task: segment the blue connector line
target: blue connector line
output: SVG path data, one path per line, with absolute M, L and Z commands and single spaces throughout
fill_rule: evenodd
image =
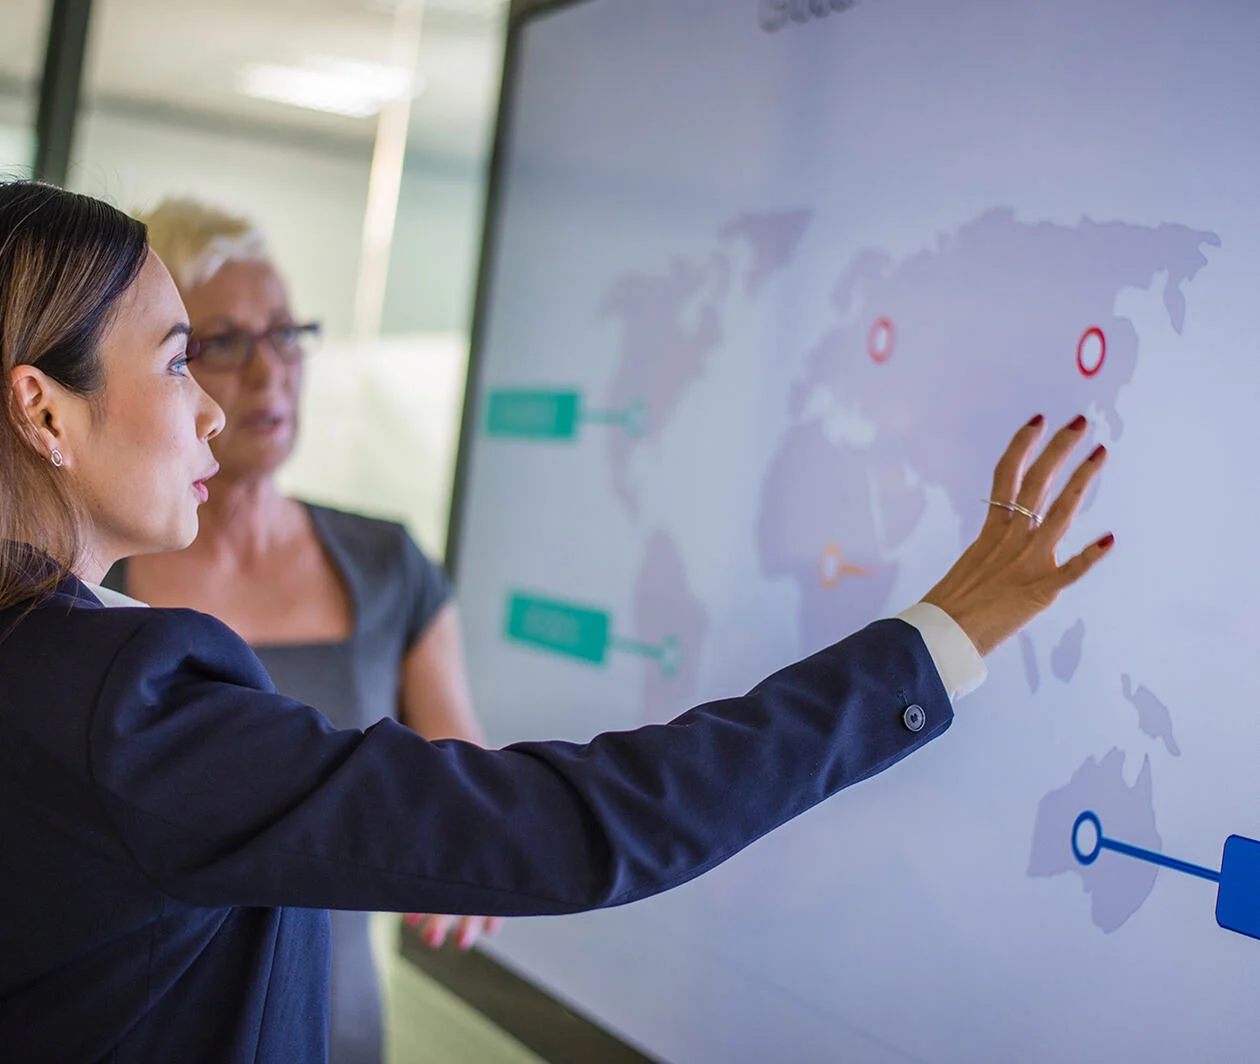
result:
M 1215 918 L 1221 927 L 1260 940 L 1260 842 L 1234 834 L 1226 840 L 1220 871 L 1185 862 L 1160 853 L 1108 838 L 1104 835 L 1100 819 L 1094 811 L 1086 810 L 1077 817 L 1072 829 L 1071 844 L 1074 855 L 1080 864 L 1087 866 L 1093 864 L 1104 849 L 1207 880 L 1219 884 Z M 1081 849 L 1079 839 L 1081 828 L 1087 823 L 1094 828 L 1096 840 L 1092 849 L 1086 852 Z
M 1134 858 L 1219 883 L 1222 876 L 1217 871 L 1168 857 L 1163 854 L 1104 837 L 1099 817 L 1092 811 L 1085 811 L 1078 816 L 1072 831 L 1072 846 L 1074 854 L 1080 863 L 1087 866 L 1094 863 L 1104 848 Z M 1097 837 L 1094 849 L 1088 853 L 1082 853 L 1078 841 L 1080 829 L 1085 823 L 1092 823 Z

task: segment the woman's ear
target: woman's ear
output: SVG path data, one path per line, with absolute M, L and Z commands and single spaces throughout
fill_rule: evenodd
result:
M 38 454 L 60 465 L 54 455 L 65 460 L 67 449 L 63 412 L 65 397 L 61 388 L 44 373 L 34 366 L 24 364 L 14 367 L 10 376 L 11 393 L 19 427 L 29 444 Z

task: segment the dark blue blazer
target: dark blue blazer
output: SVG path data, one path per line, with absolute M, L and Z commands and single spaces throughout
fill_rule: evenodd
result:
M 688 881 L 831 794 L 887 767 L 949 727 L 951 706 L 919 632 L 901 621 L 883 621 L 769 678 L 746 695 L 697 707 L 667 725 L 599 736 L 589 744 L 522 743 L 494 752 L 456 741 L 430 743 L 389 719 L 363 732 L 335 730 L 317 711 L 278 695 L 249 647 L 223 624 L 192 610 L 104 608 L 73 578 L 29 614 L 0 610 L 0 753 L 0 1061 L 19 1062 L 318 1062 L 326 1056 L 329 908 L 510 915 L 559 914 L 630 902 Z M 912 733 L 902 721 L 911 702 L 926 710 L 926 727 Z

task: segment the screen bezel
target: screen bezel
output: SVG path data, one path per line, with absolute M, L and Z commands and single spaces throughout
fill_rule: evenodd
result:
M 434 951 L 424 944 L 417 929 L 402 925 L 399 945 L 404 958 L 478 1010 L 492 1022 L 545 1059 L 595 1059 L 622 1064 L 655 1064 L 652 1058 L 478 949 L 465 954 L 449 949 Z M 523 29 L 538 19 L 593 0 L 511 0 L 506 30 L 499 102 L 486 188 L 465 387 L 451 496 L 444 563 L 453 584 L 457 587 L 470 452 L 475 437 L 480 373 L 489 300 L 490 276 L 497 248 L 496 238 L 502 210 L 505 162 L 517 82 L 519 49 Z
M 461 538 L 466 504 L 466 492 L 471 449 L 475 438 L 480 375 L 490 295 L 490 281 L 497 249 L 497 233 L 501 219 L 508 142 L 512 134 L 512 116 L 515 99 L 521 38 L 525 28 L 540 19 L 581 4 L 591 4 L 596 0 L 511 0 L 506 31 L 499 103 L 484 202 L 481 245 L 479 253 L 465 385 L 448 520 L 444 564 L 453 585 L 458 586 L 461 557 Z

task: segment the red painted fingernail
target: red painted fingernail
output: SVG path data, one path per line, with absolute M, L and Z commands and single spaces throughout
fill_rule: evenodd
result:
M 1026 427 L 1039 427 L 1044 421 L 1044 415 L 1038 414 L 1030 421 Z
M 1080 415 L 1069 424 L 1069 429 L 1075 431 L 1079 431 L 1085 428 L 1088 423 L 1086 417 L 1082 415 Z
M 1089 462 L 1098 462 L 1104 457 L 1107 452 L 1105 445 L 1099 445 L 1091 454 L 1089 457 Z
M 1105 550 L 1109 549 L 1115 543 L 1115 536 L 1110 532 L 1097 542 L 1097 545 L 1100 549 Z

